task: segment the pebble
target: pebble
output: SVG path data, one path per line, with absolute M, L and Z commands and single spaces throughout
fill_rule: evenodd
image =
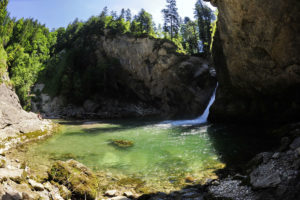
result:
M 109 190 L 105 192 L 105 196 L 107 196 L 111 197 L 116 196 L 117 190 Z
M 273 154 L 272 158 L 275 159 L 279 158 L 280 154 L 281 153 L 277 152 Z
M 126 193 L 125 191 L 123 195 L 130 198 L 134 197 L 133 193 L 129 191 L 126 191 Z
M 108 200 L 130 200 L 130 199 L 124 196 L 119 196 L 111 198 Z
M 195 179 L 193 177 L 189 176 L 185 178 L 185 182 L 187 183 L 191 183 L 195 182 Z

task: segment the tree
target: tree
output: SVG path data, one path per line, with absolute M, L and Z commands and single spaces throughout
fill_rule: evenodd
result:
M 125 10 L 124 7 L 121 11 L 119 18 L 119 21 L 121 19 L 125 19 Z
M 202 43 L 202 48 L 204 53 L 208 53 L 209 51 L 211 40 L 211 23 L 214 18 L 214 15 L 212 11 L 209 7 L 204 5 L 202 0 L 198 0 L 196 3 L 195 8 L 195 16 L 197 20 L 198 24 L 199 33 L 199 37 Z
M 108 14 L 108 8 L 109 7 L 105 6 L 102 11 L 100 15 L 100 18 L 106 17 Z
M 197 28 L 197 24 L 196 22 L 191 20 L 189 17 L 185 17 L 184 20 L 184 22 L 181 27 L 181 34 L 183 38 L 183 46 L 190 54 L 199 53 L 199 47 L 198 43 L 199 37 Z
M 20 99 L 21 103 L 25 109 L 30 109 L 30 93 L 31 87 L 36 83 L 39 73 L 45 68 L 45 63 L 49 60 L 50 56 L 50 51 L 55 43 L 56 41 L 56 33 L 50 33 L 49 29 L 39 23 L 35 20 L 31 19 L 25 19 L 21 18 L 21 19 L 15 22 L 13 27 L 13 31 L 9 40 L 5 48 L 7 55 L 7 61 L 9 74 L 12 82 Z
M 132 18 L 131 10 L 129 9 L 128 8 L 125 12 L 126 20 L 127 21 L 131 22 Z
M 112 16 L 113 20 L 117 20 L 118 16 L 117 17 L 117 12 L 115 11 L 111 11 L 111 14 L 110 15 Z
M 141 9 L 141 10 L 137 16 L 135 17 L 135 21 L 138 25 L 138 27 L 137 32 L 142 33 L 153 34 L 154 32 L 154 26 L 152 16 L 151 14 L 147 12 L 143 9 Z
M 13 20 L 11 20 L 7 11 L 7 8 L 8 0 L 0 0 L 0 39 L 2 44 L 0 44 L 6 46 L 8 42 L 10 37 L 11 37 L 13 30 L 14 23 Z
M 164 31 L 168 32 L 170 35 L 172 40 L 177 34 L 178 34 L 180 26 L 180 18 L 178 13 L 178 9 L 176 5 L 176 0 L 167 0 L 167 4 L 166 8 L 162 10 L 163 15 L 164 19 Z

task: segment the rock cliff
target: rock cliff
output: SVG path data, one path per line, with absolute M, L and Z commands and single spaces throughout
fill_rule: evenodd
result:
M 46 132 L 51 129 L 53 125 L 51 121 L 39 119 L 38 115 L 31 112 L 27 112 L 23 110 L 20 104 L 18 97 L 12 88 L 8 83 L 9 82 L 9 78 L 5 72 L 1 78 L 5 82 L 0 84 L 0 143 L 0 153 L 10 147 L 15 143 L 19 142 L 19 138 L 29 133 L 37 132 L 38 131 L 47 133 Z
M 208 61 L 202 58 L 184 55 L 176 52 L 176 46 L 172 43 L 166 40 L 143 37 L 137 37 L 130 35 L 116 35 L 112 36 L 106 33 L 102 36 L 91 36 L 92 43 L 95 50 L 93 59 L 98 63 L 107 58 L 112 58 L 117 60 L 120 64 L 109 68 L 109 75 L 105 78 L 109 79 L 108 84 L 104 87 L 110 92 L 110 98 L 97 93 L 92 97 L 87 97 L 86 101 L 81 105 L 77 105 L 76 109 L 65 111 L 69 103 L 59 99 L 61 110 L 60 115 L 74 116 L 112 117 L 120 115 L 119 117 L 127 117 L 121 113 L 127 112 L 134 113 L 138 116 L 156 113 L 158 112 L 166 114 L 186 114 L 196 116 L 201 114 L 205 109 L 214 90 L 216 84 L 216 80 L 214 76 L 214 69 L 210 66 Z M 43 106 L 35 106 L 40 108 L 47 114 L 51 114 L 46 110 L 51 110 L 55 112 L 56 108 L 47 109 L 53 100 L 57 103 L 57 98 L 47 99 L 39 104 Z M 111 103 L 116 101 L 118 103 Z
M 125 77 L 124 82 L 131 90 L 135 91 L 138 97 L 146 101 L 152 101 L 159 105 L 162 110 L 169 112 L 176 112 L 181 114 L 188 113 L 198 115 L 203 112 L 211 96 L 215 86 L 215 80 L 211 75 L 208 61 L 198 57 L 192 57 L 176 53 L 176 46 L 165 40 L 159 40 L 148 38 L 139 38 L 124 36 L 119 36 L 112 38 L 102 36 L 98 43 L 99 49 L 103 51 L 108 55 L 119 59 L 123 69 L 129 73 L 129 76 Z M 141 82 L 143 86 L 143 90 L 141 90 Z
M 235 120 L 270 120 L 281 121 L 293 119 L 299 119 L 300 103 L 300 34 L 300 2 L 297 0 L 289 0 L 285 1 L 281 0 L 268 1 L 252 0 L 229 0 L 225 1 L 219 0 L 211 0 L 211 3 L 218 7 L 219 13 L 217 26 L 218 30 L 215 37 L 213 51 L 219 84 L 220 86 L 216 96 L 216 101 L 211 110 L 211 117 L 214 121 Z

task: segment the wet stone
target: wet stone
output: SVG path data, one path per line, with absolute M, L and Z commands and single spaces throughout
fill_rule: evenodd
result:
M 273 154 L 272 158 L 275 159 L 279 158 L 280 157 L 280 153 L 278 152 L 277 152 Z
M 105 196 L 107 196 L 111 197 L 116 196 L 117 190 L 109 190 L 105 192 Z
M 134 197 L 133 193 L 129 191 L 126 191 L 126 193 L 125 191 L 123 195 L 130 198 Z
M 298 149 L 296 148 L 300 147 L 300 137 L 296 138 L 290 145 L 290 148 L 293 149 Z

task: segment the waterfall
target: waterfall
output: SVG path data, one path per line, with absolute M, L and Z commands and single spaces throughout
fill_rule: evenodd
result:
M 165 121 L 160 124 L 163 125 L 180 126 L 186 126 L 202 124 L 207 123 L 207 121 L 209 114 L 210 107 L 211 107 L 215 100 L 216 91 L 218 86 L 218 82 L 216 86 L 216 87 L 206 108 L 202 115 L 195 119 L 189 120 L 183 120 Z

